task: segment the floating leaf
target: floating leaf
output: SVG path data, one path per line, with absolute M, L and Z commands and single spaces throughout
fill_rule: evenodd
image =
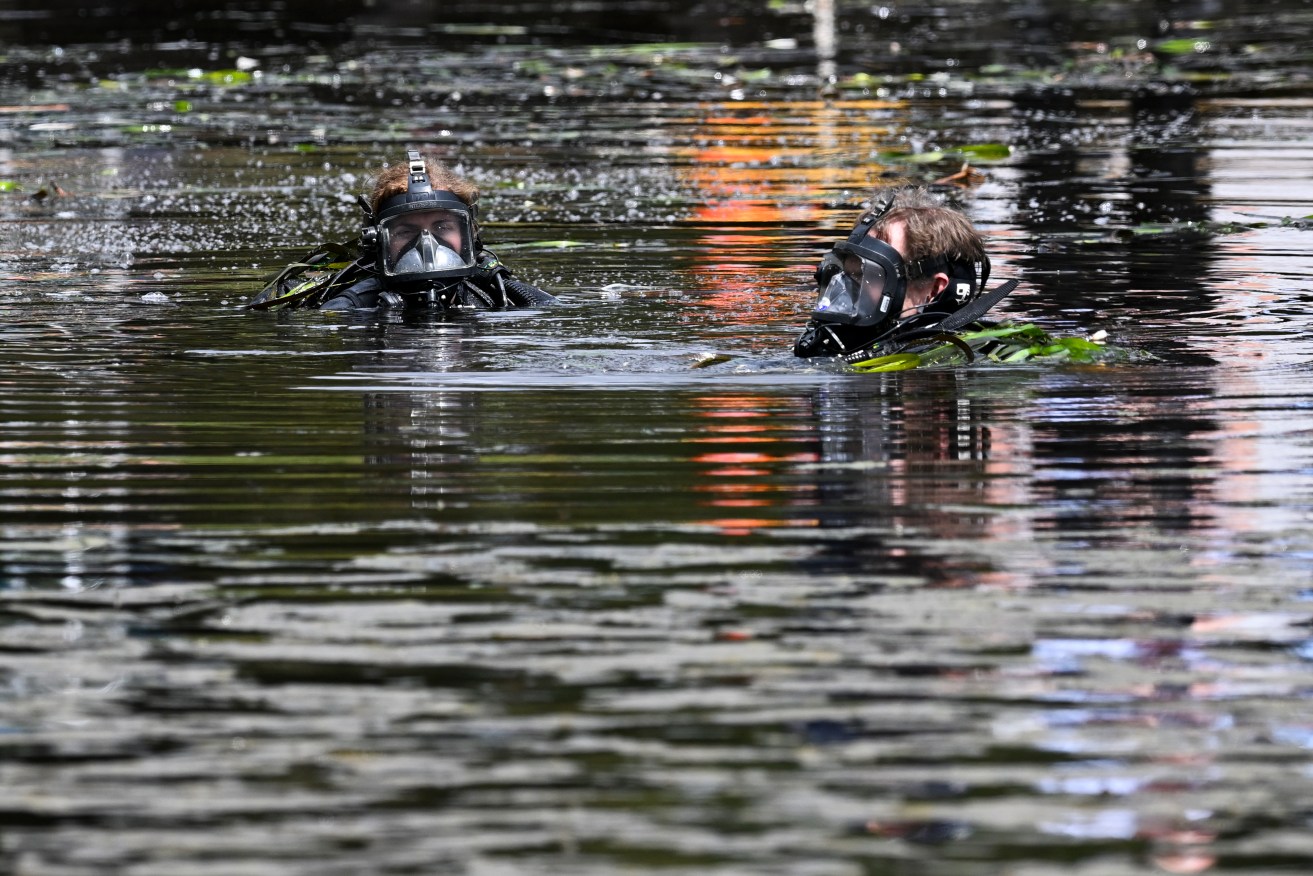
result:
M 564 240 L 551 240 L 547 241 L 535 241 L 522 244 L 517 248 L 538 249 L 560 249 L 581 247 L 591 245 L 580 241 Z
M 985 162 L 1006 160 L 1011 157 L 1011 148 L 1005 144 L 997 143 L 973 144 L 948 149 L 936 150 L 920 153 L 889 151 L 878 153 L 878 158 L 885 163 L 932 164 L 957 158 L 962 159 L 965 167 L 969 160 Z
M 908 163 L 917 164 L 924 164 L 935 163 L 944 160 L 946 153 L 938 150 L 929 152 L 903 155 L 901 160 Z
M 620 55 L 649 56 L 662 56 L 681 51 L 691 51 L 710 48 L 711 44 L 690 42 L 682 43 L 673 42 L 669 43 L 657 43 L 632 44 L 627 46 L 608 46 L 589 49 L 588 54 L 594 57 L 614 57 Z
M 874 358 L 869 360 L 853 363 L 852 367 L 856 370 L 863 372 L 886 372 L 906 370 L 917 367 L 922 364 L 922 357 L 913 353 L 899 353 Z
M 1162 53 L 1170 55 L 1186 55 L 1198 52 L 1208 51 L 1211 47 L 1208 41 L 1191 38 L 1178 38 L 1180 39 L 1165 40 L 1155 44 L 1155 48 Z
M 232 69 L 228 70 L 219 70 L 203 73 L 199 78 L 212 84 L 227 85 L 234 85 L 247 84 L 253 81 L 253 77 L 251 73 L 244 71 Z
M 1008 159 L 1011 155 L 1011 149 L 1008 145 L 1000 143 L 988 143 L 986 144 L 974 144 L 960 147 L 960 151 L 978 160 L 987 161 Z
M 446 34 L 477 36 L 522 36 L 528 33 L 528 28 L 522 25 L 467 24 L 456 23 L 442 25 L 437 29 Z
M 250 72 L 234 69 L 225 69 L 210 71 L 205 71 L 198 68 L 183 69 L 171 68 L 160 68 L 143 71 L 146 77 L 152 79 L 179 79 L 205 82 L 220 85 L 239 85 L 248 84 L 254 80 L 254 76 Z

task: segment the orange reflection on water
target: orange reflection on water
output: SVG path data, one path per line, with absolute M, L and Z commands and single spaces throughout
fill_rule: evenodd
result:
M 676 121 L 692 129 L 688 147 L 675 150 L 681 179 L 697 193 L 691 222 L 707 229 L 694 248 L 695 272 L 706 292 L 698 303 L 715 308 L 722 317 L 736 324 L 763 325 L 785 318 L 793 324 L 810 296 L 804 291 L 813 270 L 811 235 L 818 241 L 833 235 L 825 204 L 834 201 L 836 191 L 863 194 L 877 186 L 885 167 L 872 157 L 892 140 L 889 117 L 902 103 L 874 100 L 845 102 L 819 101 L 715 103 L 699 105 L 700 115 Z
M 798 464 L 814 462 L 818 457 L 815 447 L 798 448 L 800 442 L 812 443 L 811 432 L 798 436 L 796 426 L 800 403 L 795 399 L 752 395 L 700 396 L 695 401 L 697 419 L 704 421 L 704 432 L 686 439 L 690 444 L 716 446 L 691 456 L 691 461 L 706 467 L 693 491 L 706 496 L 699 504 L 715 508 L 787 509 L 808 503 L 797 494 L 812 492 L 811 486 L 781 482 L 780 472 Z M 702 522 L 716 527 L 727 535 L 746 535 L 762 528 L 815 525 L 815 521 L 763 516 L 752 518 L 716 518 Z M 776 411 L 783 404 L 790 410 Z

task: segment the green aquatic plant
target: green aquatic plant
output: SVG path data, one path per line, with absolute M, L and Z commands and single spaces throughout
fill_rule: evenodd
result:
M 1012 156 L 1011 146 L 1001 143 L 984 143 L 980 144 L 966 144 L 950 148 L 917 153 L 906 151 L 886 150 L 877 154 L 878 158 L 887 163 L 931 164 L 949 160 L 961 161 L 969 160 L 981 163 L 1006 160 Z
M 664 58 L 672 54 L 709 51 L 720 51 L 720 46 L 710 43 L 688 42 L 652 42 L 621 45 L 611 45 L 591 47 L 586 52 L 594 58 L 633 57 L 655 59 Z
M 1130 351 L 1105 344 L 1106 333 L 1099 331 L 1087 337 L 1070 336 L 1054 337 L 1031 323 L 1001 325 L 979 330 L 954 333 L 944 332 L 917 340 L 893 352 L 852 363 L 854 369 L 861 372 L 887 372 L 934 366 L 953 366 L 972 363 L 978 360 L 1013 364 L 1033 360 L 1091 363 L 1127 358 Z
M 1307 231 L 1313 219 L 1313 215 L 1307 216 L 1276 216 L 1264 217 L 1251 222 L 1231 221 L 1189 221 L 1153 224 L 1145 223 L 1126 229 L 1119 230 L 1134 237 L 1144 237 L 1170 235 L 1220 235 L 1244 233 L 1250 231 L 1274 227 L 1293 228 Z
M 229 86 L 251 84 L 256 78 L 250 71 L 234 69 L 203 70 L 195 68 L 189 69 L 167 68 L 146 69 L 143 74 L 147 80 L 166 80 L 182 82 L 199 82 L 211 85 Z
M 1207 40 L 1198 38 L 1189 37 L 1158 41 L 1154 46 L 1156 50 L 1167 55 L 1180 56 L 1208 52 L 1211 48 L 1211 43 Z

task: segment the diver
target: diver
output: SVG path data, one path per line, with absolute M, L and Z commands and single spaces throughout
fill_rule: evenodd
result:
M 819 291 L 809 322 L 793 347 L 798 357 L 838 356 L 851 363 L 904 349 L 920 340 L 939 339 L 973 324 L 1018 285 L 1014 279 L 985 294 L 990 268 L 981 234 L 961 212 L 941 204 L 928 189 L 908 186 L 881 191 L 845 240 L 839 242 L 823 258 L 814 275 Z
M 362 235 L 350 244 L 328 244 L 281 271 L 247 306 L 253 309 L 313 308 L 336 311 L 387 308 L 418 310 L 484 309 L 554 304 L 556 297 L 515 277 L 496 255 L 483 247 L 478 219 L 478 188 L 435 161 L 408 150 L 406 162 L 386 166 L 378 175 L 369 199 L 357 196 L 364 213 Z

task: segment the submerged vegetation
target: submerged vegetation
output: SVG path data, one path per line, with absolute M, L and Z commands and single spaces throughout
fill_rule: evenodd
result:
M 1106 344 L 1106 333 L 1100 330 L 1087 337 L 1070 336 L 1054 337 L 1030 323 L 1017 325 L 1001 325 L 971 332 L 943 333 L 923 339 L 892 353 L 853 363 L 851 367 L 860 372 L 890 372 L 922 367 L 963 365 L 979 361 L 1010 364 L 1039 360 L 1047 362 L 1100 363 L 1150 357 L 1147 353 L 1131 351 Z

